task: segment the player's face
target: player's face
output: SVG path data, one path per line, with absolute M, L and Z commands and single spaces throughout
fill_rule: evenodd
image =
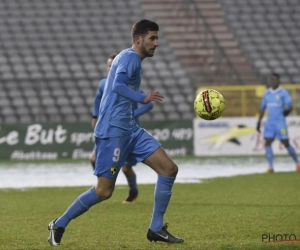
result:
M 145 36 L 141 37 L 140 38 L 139 48 L 141 52 L 143 57 L 152 57 L 154 54 L 155 50 L 158 46 L 158 31 L 149 31 Z
M 271 88 L 275 90 L 276 89 L 279 87 L 279 80 L 276 76 L 272 76 L 271 79 Z
M 114 59 L 108 58 L 107 63 L 107 68 L 106 66 L 107 73 L 109 71 L 113 60 Z

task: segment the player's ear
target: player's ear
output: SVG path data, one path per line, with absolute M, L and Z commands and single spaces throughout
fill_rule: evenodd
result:
M 140 44 L 141 36 L 137 35 L 135 35 L 134 38 L 134 43 Z

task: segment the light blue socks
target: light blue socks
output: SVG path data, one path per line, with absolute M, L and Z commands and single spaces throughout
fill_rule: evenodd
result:
M 87 211 L 88 211 L 89 208 L 98 203 L 102 201 L 101 200 L 97 195 L 94 189 L 94 187 L 92 187 L 92 188 L 85 192 L 80 195 L 71 205 L 65 212 L 62 216 L 55 221 L 56 226 L 65 228 L 72 219 L 74 219 Z
M 296 153 L 294 149 L 290 144 L 287 148 L 287 150 L 289 154 L 293 159 L 296 164 L 300 162 L 299 161 Z
M 273 151 L 271 146 L 266 146 L 266 158 L 269 165 L 269 167 L 273 169 L 273 157 L 274 159 Z
M 158 175 L 158 179 L 156 185 L 156 187 L 154 193 L 154 206 L 150 228 L 153 232 L 157 232 L 161 230 L 163 226 L 163 218 L 168 205 L 171 197 L 172 192 L 171 191 L 176 177 L 169 177 Z

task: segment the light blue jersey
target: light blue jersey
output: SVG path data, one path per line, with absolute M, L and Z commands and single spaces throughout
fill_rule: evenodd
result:
M 149 156 L 162 145 L 156 140 L 150 134 L 140 127 L 134 119 L 148 107 L 152 108 L 152 104 L 146 104 L 142 105 L 141 109 L 136 109 L 138 102 L 142 104 L 146 96 L 140 90 L 140 86 L 142 74 L 141 60 L 138 54 L 131 48 L 124 50 L 114 58 L 106 81 L 102 98 L 100 105 L 98 120 L 94 131 L 96 146 L 95 150 L 96 154 L 95 168 L 94 175 L 116 179 L 122 165 L 126 162 L 133 165 L 149 157 Z
M 133 131 L 138 126 L 133 115 L 133 101 L 118 94 L 113 91 L 113 86 L 116 74 L 121 73 L 125 73 L 129 78 L 127 85 L 131 90 L 137 91 L 140 87 L 141 79 L 143 71 L 141 65 L 141 60 L 137 53 L 131 48 L 121 51 L 114 59 L 109 72 L 105 86 L 99 111 L 98 121 L 94 131 L 94 135 L 99 138 L 116 137 L 126 135 Z
M 267 109 L 268 114 L 267 121 L 272 123 L 285 122 L 285 117 L 283 113 L 286 106 L 290 108 L 292 107 L 292 101 L 290 96 L 288 92 L 284 89 L 279 87 L 275 90 L 271 89 L 271 88 L 266 91 L 263 96 L 262 101 L 260 108 L 261 112 Z
M 287 129 L 285 117 L 283 113 L 286 107 L 292 108 L 292 101 L 288 92 L 284 89 L 279 87 L 275 90 L 271 89 L 271 88 L 267 90 L 264 94 L 260 108 L 261 111 L 265 111 L 267 109 L 268 114 L 266 122 L 264 128 L 264 138 L 273 138 L 277 137 L 279 140 L 288 139 Z

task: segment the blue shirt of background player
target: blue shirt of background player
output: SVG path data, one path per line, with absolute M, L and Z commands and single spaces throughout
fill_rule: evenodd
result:
M 141 60 L 139 56 L 131 47 L 122 51 L 114 59 L 107 77 L 101 102 L 100 104 L 98 120 L 94 131 L 94 135 L 99 138 L 103 138 L 123 136 L 131 133 L 138 125 L 134 118 L 134 105 L 138 102 L 142 103 L 146 95 L 141 94 L 139 90 L 143 71 L 141 65 Z M 129 79 L 126 83 L 121 81 L 119 82 L 115 81 L 116 75 L 119 73 L 125 73 Z M 121 89 L 123 93 L 119 93 Z
M 99 113 L 99 109 L 101 101 L 103 94 L 104 89 L 106 81 L 106 78 L 102 79 L 99 83 L 99 84 L 96 94 L 94 102 L 93 113 L 93 117 L 98 117 Z
M 143 104 L 139 106 L 137 102 L 134 102 L 133 105 L 133 115 L 136 122 L 140 127 L 139 116 L 141 115 L 148 112 L 149 111 L 153 108 L 153 106 L 152 102 L 146 103 L 148 104 Z M 138 90 L 138 92 L 143 93 L 145 93 L 141 90 L 142 89 Z
M 268 114 L 267 117 L 267 122 L 270 123 L 281 123 L 279 122 L 285 123 L 285 117 L 283 113 L 285 109 L 286 106 L 290 108 L 292 107 L 292 101 L 288 91 L 280 87 L 274 90 L 271 88 L 266 91 L 263 96 L 262 101 L 260 108 L 260 111 L 263 111 L 267 109 Z

